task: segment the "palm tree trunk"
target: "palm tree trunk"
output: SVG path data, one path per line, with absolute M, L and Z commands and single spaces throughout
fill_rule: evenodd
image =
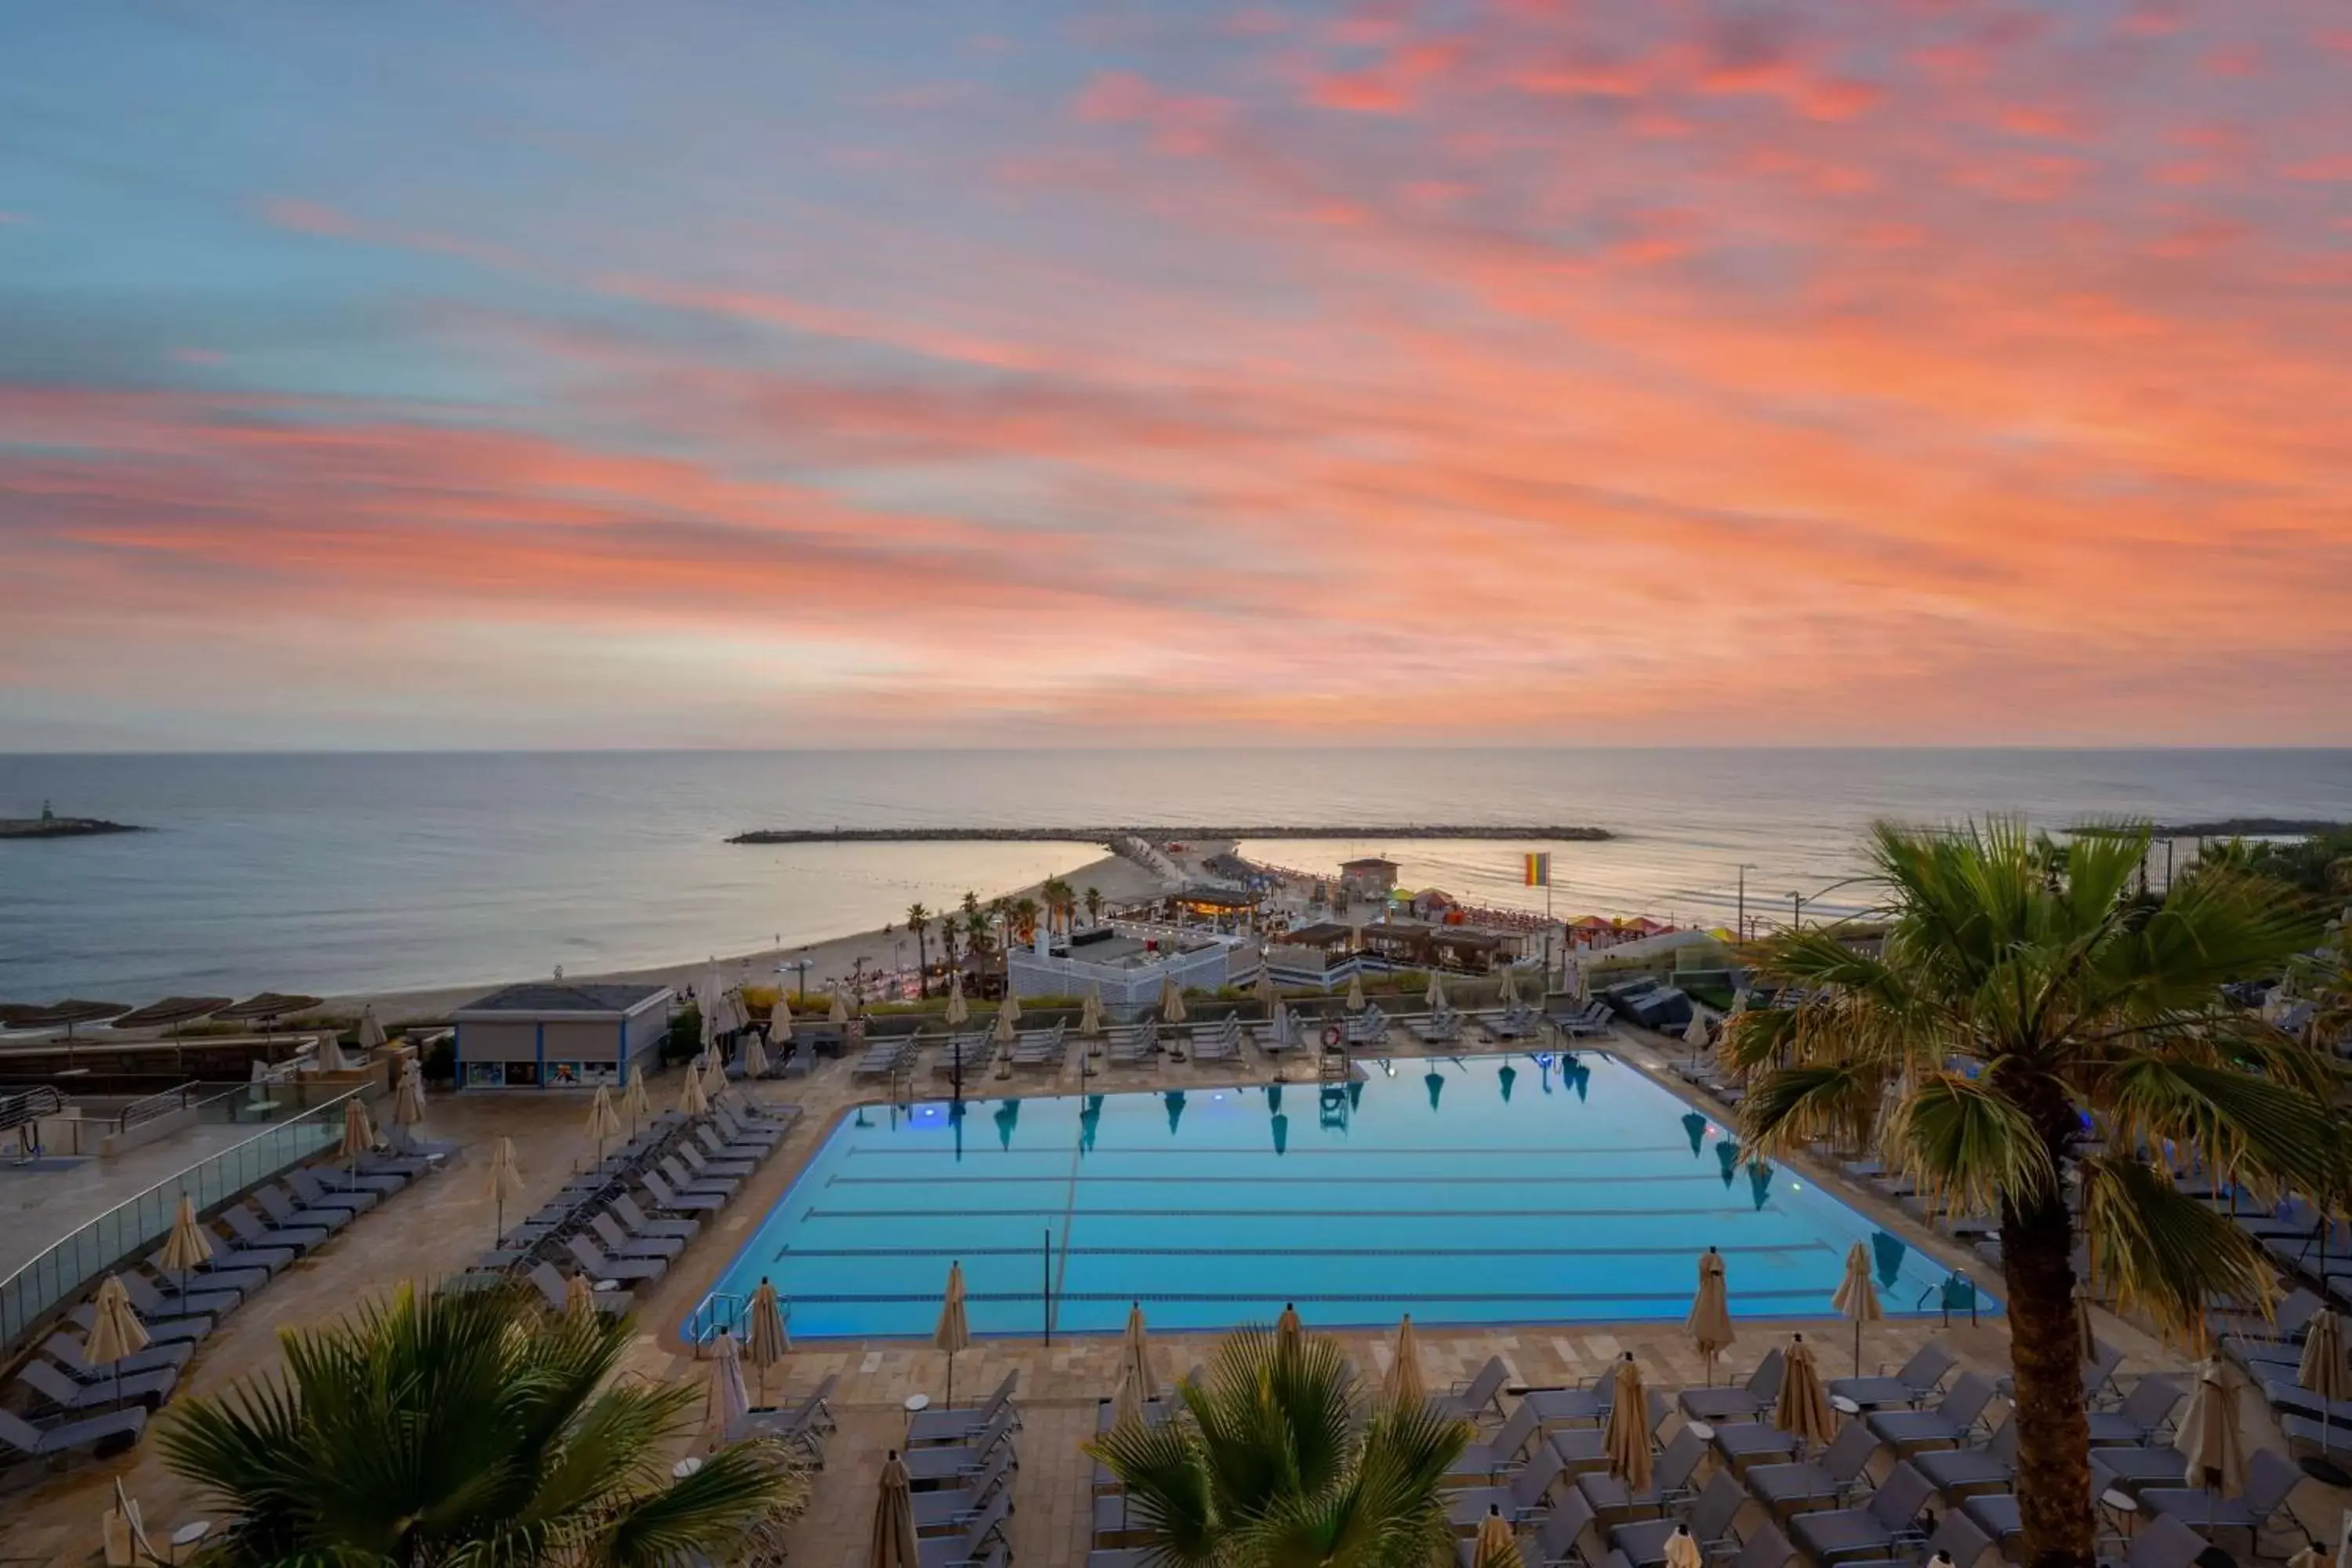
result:
M 2095 1560 L 2095 1534 L 2090 1498 L 2089 1446 L 2081 1341 L 2074 1306 L 2074 1226 L 2061 1192 L 2026 1209 L 2004 1204 L 2000 1237 L 2010 1321 L 2019 1442 L 2015 1487 L 2023 1534 L 2021 1561 L 2029 1568 L 2089 1568 Z

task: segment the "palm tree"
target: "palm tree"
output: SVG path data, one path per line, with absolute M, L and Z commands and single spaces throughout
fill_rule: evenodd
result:
M 940 934 L 942 944 L 943 967 L 952 975 L 957 969 L 960 925 L 956 917 L 943 914 L 940 920 Z
M 967 914 L 967 952 L 976 961 L 983 958 L 989 947 L 992 929 L 989 916 L 982 910 L 975 910 Z
M 582 1568 L 647 1568 L 692 1556 L 725 1561 L 751 1528 L 804 1500 L 804 1486 L 768 1441 L 730 1445 L 706 1458 L 691 1477 L 671 1479 L 668 1451 L 692 1429 L 705 1394 L 697 1384 L 606 1384 L 635 1335 L 633 1323 L 591 1312 L 551 1314 L 521 1289 L 420 1291 L 405 1287 L 326 1327 L 283 1331 L 284 1366 L 213 1396 L 184 1396 L 161 1425 L 168 1467 L 209 1491 L 225 1522 L 201 1557 L 207 1563 L 348 1563 L 420 1568 L 464 1561 Z
M 1467 1424 L 1440 1415 L 1424 1402 L 1398 1406 L 1379 1402 L 1359 1420 L 1360 1389 L 1339 1342 L 1311 1335 L 1286 1348 L 1271 1330 L 1251 1326 L 1224 1340 L 1204 1377 L 1177 1386 L 1178 1414 L 1154 1426 L 1131 1420 L 1095 1438 L 1084 1448 L 1124 1483 L 1130 1530 L 1145 1535 L 1155 1560 L 1178 1568 L 1426 1568 L 1454 1563 L 1454 1547 L 1443 1484 L 1472 1434 Z
M 1014 901 L 1010 907 L 1008 913 L 1012 925 L 1024 943 L 1034 942 L 1042 911 L 1038 900 L 1024 896 Z
M 1098 888 L 1090 884 L 1084 891 L 1084 900 L 1090 924 L 1099 924 L 1104 900 Z
M 2330 1062 L 2220 995 L 2223 982 L 2275 972 L 2320 930 L 2300 901 L 2277 884 L 2230 868 L 2201 868 L 2155 898 L 2133 889 L 2150 833 L 2137 825 L 2077 836 L 2055 861 L 2015 822 L 1942 833 L 1877 826 L 1870 855 L 1886 891 L 1885 950 L 1875 956 L 1849 946 L 1837 927 L 1786 931 L 1748 952 L 1764 980 L 1801 991 L 1793 1007 L 1752 1009 L 1730 1022 L 1727 1048 L 1752 1077 L 1741 1111 L 1741 1142 L 1760 1158 L 1801 1149 L 1815 1139 L 1876 1142 L 1882 1158 L 1955 1209 L 1997 1217 L 2010 1323 L 2020 1439 L 2016 1486 L 2029 1564 L 2070 1568 L 2094 1562 L 2087 1435 L 2076 1313 L 2077 1241 L 2087 1241 L 2094 1278 L 2176 1336 L 2200 1337 L 2210 1294 L 2267 1300 L 2273 1286 L 2263 1250 L 2218 1212 L 2181 1192 L 2150 1152 L 2172 1144 L 2263 1194 L 2295 1188 L 2333 1205 L 2344 1194 L 2347 1140 L 2332 1119 Z
M 967 921 L 980 912 L 981 905 L 976 892 L 967 889 L 961 897 L 960 907 Z
M 1040 885 L 1039 893 L 1045 913 L 1049 931 L 1061 929 L 1062 917 L 1072 898 L 1070 887 L 1063 879 L 1056 877 L 1048 879 Z
M 907 913 L 907 925 L 918 942 L 919 961 L 919 995 L 928 996 L 928 974 L 927 937 L 932 914 L 919 900 L 910 904 Z

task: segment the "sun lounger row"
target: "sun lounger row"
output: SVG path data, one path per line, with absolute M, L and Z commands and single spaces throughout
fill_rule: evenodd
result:
M 1058 1021 L 1048 1027 L 1034 1031 L 1024 1032 L 1011 1052 L 1011 1060 L 1015 1068 L 1037 1068 L 1058 1069 L 1066 1059 L 1067 1049 L 1066 1023 Z
M 772 1406 L 756 1406 L 726 1435 L 730 1442 L 748 1437 L 762 1437 L 780 1441 L 793 1448 L 810 1468 L 822 1469 L 824 1458 L 824 1439 L 835 1429 L 836 1422 L 830 1402 L 838 1382 L 837 1375 L 828 1374 L 812 1393 L 795 1399 L 786 1399 Z
M 1464 1016 L 1458 1011 L 1448 1009 L 1430 1014 L 1424 1018 L 1408 1020 L 1406 1026 L 1407 1032 L 1416 1040 L 1425 1045 L 1450 1044 L 1459 1041 L 1464 1026 Z
M 1012 1479 L 1019 1465 L 1015 1436 L 1022 1424 L 1014 1397 L 1018 1373 L 1008 1373 L 987 1398 L 971 1405 L 922 1411 L 909 1415 L 899 1458 L 909 1473 L 919 1568 L 955 1568 L 963 1563 L 1002 1568 L 1011 1561 L 1006 1528 L 1012 1509 Z
M 1476 1016 L 1477 1026 L 1489 1041 L 1499 1043 L 1531 1037 L 1538 1033 L 1542 1021 L 1540 1014 L 1532 1007 L 1514 1006 L 1496 1014 L 1481 1014 Z
M 1240 1059 L 1242 1046 L 1242 1025 L 1237 1015 L 1229 1015 L 1222 1020 L 1195 1026 L 1192 1031 L 1191 1048 L 1193 1058 L 1201 1062 L 1227 1062 Z
M 916 1044 L 914 1036 L 897 1036 L 870 1040 L 858 1060 L 853 1067 L 853 1077 L 861 1079 L 893 1077 L 907 1066 L 915 1050 Z
M 56 1458 L 79 1450 L 114 1453 L 139 1438 L 149 1414 L 170 1397 L 198 1343 L 279 1273 L 383 1200 L 445 1163 L 443 1152 L 393 1143 L 384 1153 L 290 1170 L 199 1223 L 212 1247 L 210 1258 L 186 1270 L 167 1268 L 163 1247 L 114 1274 L 149 1337 L 148 1347 L 115 1362 L 97 1365 L 85 1359 L 86 1336 L 96 1322 L 95 1307 L 86 1300 L 68 1314 L 74 1331 L 53 1333 L 17 1367 L 21 1410 L 0 1418 L 0 1468 L 24 1458 Z
M 1351 1049 L 1386 1047 L 1391 1020 L 1377 1005 L 1370 1005 L 1362 1011 L 1347 1015 L 1343 1027 L 1343 1041 Z
M 932 1073 L 938 1077 L 952 1077 L 960 1075 L 966 1079 L 982 1076 L 992 1060 L 995 1047 L 986 1032 L 975 1031 L 949 1036 L 932 1063 Z
M 1605 1035 L 1611 1032 L 1612 1026 L 1611 1010 L 1605 1002 L 1595 999 L 1580 1007 L 1553 1013 L 1549 1019 L 1563 1035 L 1572 1037 Z

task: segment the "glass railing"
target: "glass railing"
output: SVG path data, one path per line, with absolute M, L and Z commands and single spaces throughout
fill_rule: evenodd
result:
M 183 1193 L 192 1197 L 200 1214 L 213 1208 L 276 1174 L 341 1142 L 346 1101 L 367 1091 L 363 1086 L 341 1090 L 318 1103 L 195 1163 L 111 1209 L 67 1236 L 0 1282 L 0 1345 L 12 1354 L 58 1305 L 75 1297 L 107 1272 L 162 1244 L 170 1233 Z

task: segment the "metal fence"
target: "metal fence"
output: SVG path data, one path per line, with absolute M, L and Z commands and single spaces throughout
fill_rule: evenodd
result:
M 305 1159 L 340 1143 L 345 1101 L 366 1091 L 365 1086 L 350 1089 L 201 1161 L 110 1210 L 61 1239 L 0 1282 L 0 1346 L 11 1354 L 61 1304 L 74 1298 L 106 1272 L 161 1244 L 168 1237 L 183 1193 L 192 1197 L 199 1212 L 213 1208 Z

